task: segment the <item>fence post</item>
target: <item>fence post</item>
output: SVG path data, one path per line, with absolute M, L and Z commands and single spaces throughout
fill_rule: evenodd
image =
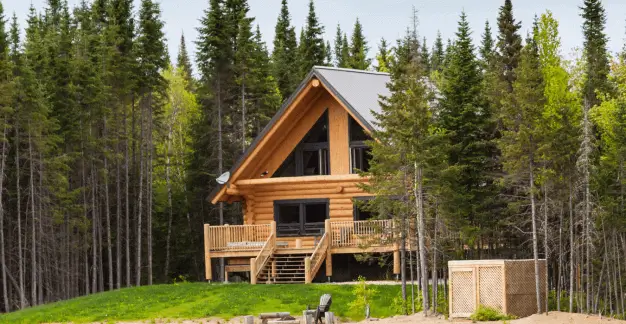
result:
M 305 283 L 308 284 L 312 282 L 312 278 L 310 276 L 311 262 L 311 258 L 309 257 L 305 257 Z
M 205 279 L 209 281 L 212 280 L 212 269 L 211 265 L 210 248 L 210 244 L 209 229 L 210 225 L 208 224 L 204 224 L 204 239 L 205 261 Z
M 250 283 L 252 284 L 256 284 L 257 282 L 256 271 L 256 267 L 255 258 L 250 258 Z

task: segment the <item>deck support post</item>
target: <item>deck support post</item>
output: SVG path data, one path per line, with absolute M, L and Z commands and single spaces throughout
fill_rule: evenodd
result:
M 255 258 L 250 258 L 250 283 L 252 284 L 256 284 L 257 282 L 256 271 L 256 267 Z
M 205 261 L 205 279 L 209 281 L 213 280 L 212 279 L 212 269 L 211 265 L 210 246 L 209 227 L 211 226 L 208 224 L 204 224 L 204 239 Z
M 304 266 L 305 264 L 305 283 L 308 284 L 312 282 L 312 278 L 310 277 L 311 261 L 310 257 L 305 257 L 304 262 L 305 260 Z
M 393 273 L 397 275 L 401 273 L 401 267 L 400 265 L 401 261 L 399 248 L 397 243 L 394 244 L 393 261 Z
M 328 251 L 326 257 L 326 267 L 325 272 L 326 270 L 326 275 L 328 278 L 329 283 L 332 276 L 332 255 L 330 251 Z
M 272 233 L 276 235 L 277 233 L 277 228 L 276 221 L 271 221 L 270 223 L 271 229 L 271 233 Z

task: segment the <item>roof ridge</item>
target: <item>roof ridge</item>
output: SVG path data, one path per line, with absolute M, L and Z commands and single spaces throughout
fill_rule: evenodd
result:
M 313 69 L 320 69 L 331 70 L 348 72 L 357 73 L 367 74 L 378 75 L 383 75 L 388 76 L 391 74 L 384 72 L 371 71 L 355 69 L 348 68 L 344 68 L 325 66 L 314 66 Z

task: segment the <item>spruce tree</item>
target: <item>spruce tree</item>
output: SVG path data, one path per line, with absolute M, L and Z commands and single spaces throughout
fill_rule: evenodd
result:
M 191 63 L 186 46 L 185 38 L 183 33 L 181 36 L 177 59 L 176 67 L 182 70 L 186 81 L 188 89 L 192 89 L 193 78 L 192 76 L 193 72 L 192 71 L 192 67 Z
M 350 59 L 351 61 L 350 52 L 350 44 L 346 33 L 343 34 L 342 42 L 341 55 L 341 59 L 342 65 L 338 66 L 344 68 L 345 68 L 349 67 Z
M 480 224 L 486 228 L 488 221 L 494 219 L 490 207 L 490 202 L 495 190 L 494 179 L 490 176 L 495 164 L 492 158 L 495 148 L 490 138 L 492 130 L 491 119 L 491 112 L 485 108 L 485 102 L 482 91 L 482 79 L 478 61 L 474 53 L 475 49 L 471 39 L 471 32 L 464 12 L 460 19 L 454 46 L 449 46 L 450 52 L 446 58 L 446 67 L 444 71 L 444 80 L 441 92 L 443 98 L 440 103 L 441 115 L 440 127 L 446 130 L 450 135 L 449 165 L 458 171 L 452 181 L 454 196 L 448 205 L 455 207 L 448 211 L 454 218 L 457 225 L 466 227 L 468 240 L 475 239 Z
M 324 48 L 325 58 L 324 65 L 327 66 L 333 66 L 333 54 L 331 45 L 329 41 L 327 41 L 325 46 Z
M 4 265 L 8 264 L 7 251 L 4 234 L 6 209 L 5 202 L 5 168 L 7 157 L 8 132 L 10 129 L 10 118 L 13 95 L 12 69 L 11 68 L 9 37 L 2 4 L 0 1 L 0 128 L 2 131 L 0 134 L 0 143 L 1 147 L 0 154 L 0 262 Z M 2 303 L 4 312 L 8 312 L 11 310 L 10 299 L 8 293 L 9 289 L 8 285 L 7 267 L 3 266 L 0 270 L 0 284 L 2 287 Z
M 428 51 L 427 42 L 425 37 L 424 37 L 421 44 L 421 50 L 420 54 L 421 60 L 425 70 L 429 75 L 431 67 L 430 64 L 430 55 Z
M 160 102 L 154 94 L 165 94 L 167 87 L 167 83 L 161 72 L 168 67 L 169 61 L 163 29 L 164 23 L 161 19 L 161 12 L 158 4 L 150 0 L 142 0 L 139 14 L 137 48 L 136 53 L 139 60 L 138 73 L 141 78 L 138 82 L 140 101 L 140 105 L 147 115 L 145 143 L 146 151 L 146 209 L 147 255 L 147 267 L 148 271 L 147 282 L 150 286 L 153 280 L 152 269 L 152 196 L 152 158 L 153 146 L 152 135 L 153 131 L 152 120 L 155 113 L 159 113 L 162 109 L 163 102 Z M 141 225 L 141 184 L 140 184 L 137 238 L 138 242 L 137 249 L 137 263 L 136 286 L 141 284 Z M 140 166 L 140 182 L 142 177 Z
M 324 27 L 319 23 L 318 18 L 315 12 L 315 8 L 313 0 L 309 0 L 309 12 L 307 18 L 305 27 L 302 32 L 301 35 L 299 47 L 299 58 L 300 70 L 299 79 L 303 78 L 306 74 L 310 72 L 313 67 L 317 65 L 323 65 L 325 58 L 325 52 L 324 50 L 325 44 L 322 36 L 324 32 Z
M 390 50 L 388 47 L 387 41 L 382 37 L 378 47 L 378 53 L 376 56 L 377 63 L 376 70 L 379 72 L 390 72 L 390 68 L 392 57 Z
M 348 67 L 353 69 L 366 70 L 368 69 L 371 63 L 371 59 L 368 59 L 367 56 L 369 49 L 367 42 L 363 33 L 362 25 L 357 17 L 354 27 L 351 40 L 350 47 L 350 58 L 349 62 Z
M 506 130 L 499 142 L 504 162 L 504 169 L 510 174 L 509 181 L 514 181 L 514 186 L 523 188 L 522 194 L 524 198 L 520 212 L 526 211 L 530 215 L 531 225 L 533 255 L 535 262 L 535 280 L 537 313 L 542 309 L 540 293 L 538 234 L 537 180 L 540 168 L 538 151 L 540 146 L 543 134 L 541 128 L 543 123 L 542 118 L 543 105 L 545 101 L 543 93 L 544 86 L 537 46 L 531 37 L 522 51 L 520 63 L 517 69 L 517 79 L 513 82 L 515 97 L 504 106 L 505 112 L 503 122 L 506 126 Z
M 443 41 L 440 33 L 438 30 L 434 46 L 432 50 L 431 61 L 431 69 L 434 71 L 442 71 L 443 67 L 443 63 L 445 55 Z
M 420 263 L 420 285 L 427 288 L 427 254 L 425 242 L 426 225 L 425 220 L 427 210 L 434 207 L 434 199 L 439 193 L 441 173 L 445 168 L 445 135 L 436 126 L 436 115 L 429 103 L 433 95 L 424 81 L 427 75 L 421 60 L 419 43 L 414 34 L 408 33 L 406 37 L 398 42 L 395 58 L 390 65 L 390 74 L 391 80 L 388 85 L 391 92 L 391 96 L 380 98 L 381 113 L 376 115 L 380 129 L 373 134 L 377 141 L 371 141 L 372 151 L 372 162 L 368 173 L 371 177 L 370 184 L 365 188 L 371 192 L 376 193 L 376 197 L 367 206 L 378 213 L 382 210 L 398 219 L 398 224 L 406 223 L 408 215 L 416 218 Z M 421 299 L 424 312 L 429 310 L 428 289 L 423 289 Z M 399 233 L 401 248 L 407 238 L 401 224 Z M 406 293 L 403 286 L 403 298 Z M 401 254 L 407 253 L 402 249 Z
M 278 83 L 281 95 L 285 98 L 290 96 L 300 81 L 298 77 L 299 73 L 297 40 L 296 39 L 295 27 L 291 26 L 289 10 L 288 11 L 287 0 L 282 0 L 280 14 L 277 21 L 275 29 L 275 35 L 273 44 L 272 61 L 272 74 Z
M 345 65 L 344 58 L 342 54 L 343 46 L 343 36 L 341 28 L 339 24 L 337 24 L 337 28 L 335 37 L 334 42 L 334 66 L 337 67 L 345 67 Z
M 586 63 L 586 67 L 585 71 L 586 75 L 583 92 L 584 98 L 588 103 L 590 108 L 599 103 L 596 91 L 605 93 L 610 90 L 607 79 L 609 72 L 609 66 L 607 48 L 608 39 L 604 30 L 606 23 L 606 14 L 604 9 L 600 0 L 585 0 L 581 9 L 582 11 L 581 16 L 584 20 L 582 28 L 584 37 L 584 56 Z
M 492 36 L 491 28 L 488 20 L 485 23 L 485 28 L 482 37 L 481 45 L 479 49 L 480 57 L 484 65 L 488 64 L 488 63 L 493 55 L 494 47 L 494 42 Z
M 522 47 L 522 40 L 518 30 L 522 27 L 520 22 L 516 22 L 513 16 L 513 8 L 511 0 L 505 0 L 504 5 L 500 7 L 498 18 L 498 34 L 496 47 L 498 51 L 497 62 L 497 71 L 499 75 L 499 79 L 504 83 L 504 91 L 508 93 L 512 92 L 512 85 L 515 80 L 515 70 L 519 63 L 519 58 Z

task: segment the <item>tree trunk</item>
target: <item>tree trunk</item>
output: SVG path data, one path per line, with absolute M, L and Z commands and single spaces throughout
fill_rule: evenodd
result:
M 127 112 L 124 108 L 123 117 L 123 125 L 124 147 L 125 150 L 124 155 L 124 163 L 125 193 L 124 191 L 125 199 L 125 244 L 126 274 L 126 286 L 129 287 L 131 286 L 131 275 L 130 240 L 130 208 L 129 185 L 130 180 L 129 177 L 129 143 L 127 129 Z
M 575 285 L 575 270 L 574 263 L 575 259 L 574 230 L 575 223 L 573 205 L 573 192 L 571 183 L 570 181 L 568 188 L 569 192 L 568 207 L 570 223 L 569 233 L 570 253 L 570 265 L 569 288 L 569 312 L 572 313 L 573 311 L 573 305 Z
M 29 123 L 28 130 L 28 142 L 29 164 L 29 186 L 30 198 L 31 224 L 31 305 L 37 305 L 37 261 L 36 238 L 36 224 L 35 201 L 34 168 L 34 161 L 32 145 L 32 127 Z
M 531 154 L 529 161 L 529 197 L 531 205 L 532 236 L 533 242 L 533 251 L 535 270 L 535 279 L 536 299 L 537 313 L 541 313 L 541 305 L 540 282 L 538 248 L 538 233 L 536 221 L 536 206 L 534 192 L 534 169 L 533 160 Z
M 143 200 L 144 167 L 144 121 L 144 109 L 140 107 L 140 134 L 139 157 L 139 163 L 140 167 L 139 174 L 139 185 L 138 202 L 137 225 L 136 270 L 136 286 L 141 286 L 141 258 L 142 222 Z
M 147 94 L 149 99 L 148 112 L 148 121 L 147 119 L 148 127 L 147 169 L 147 182 L 146 186 L 147 194 L 147 239 L 148 277 L 148 285 L 152 285 L 153 280 L 152 257 L 153 240 L 152 237 L 152 207 L 153 205 L 152 200 L 153 196 L 152 192 L 153 158 L 153 147 L 152 120 L 153 116 L 152 97 L 152 91 Z
M 561 311 L 561 304 L 562 284 L 562 280 L 564 272 L 563 269 L 563 244 L 562 240 L 563 218 L 563 205 L 561 205 L 559 216 L 559 249 L 558 268 L 557 275 L 558 273 L 557 282 L 557 311 Z
M 220 176 L 223 172 L 223 140 L 222 117 L 221 87 L 221 78 L 218 70 L 217 77 L 217 95 L 216 97 L 218 109 L 218 173 Z M 224 281 L 224 258 L 219 258 L 219 272 L 218 277 L 220 281 Z M 222 225 L 224 224 L 224 207 L 223 202 L 219 202 L 219 224 Z
M 16 214 L 17 222 L 18 256 L 19 286 L 20 309 L 26 308 L 26 301 L 24 283 L 24 261 L 22 241 L 22 235 L 21 204 L 21 195 L 20 176 L 21 178 L 20 169 L 21 169 L 20 162 L 20 137 L 19 122 L 16 122 L 15 130 L 16 129 L 15 161 L 16 167 L 16 198 L 17 216 Z
M 423 169 L 415 163 L 414 165 L 415 171 L 415 186 L 414 190 L 417 207 L 417 219 L 418 241 L 420 268 L 421 274 L 420 272 L 422 291 L 422 305 L 424 314 L 427 315 L 429 308 L 429 301 L 428 294 L 429 294 L 427 261 L 425 241 L 425 222 L 423 194 Z
M 104 166 L 104 185 L 105 205 L 104 209 L 105 214 L 107 241 L 107 251 L 108 273 L 108 282 L 109 290 L 113 290 L 114 285 L 113 274 L 112 240 L 111 235 L 111 219 L 110 212 L 109 189 L 109 174 L 108 161 L 107 157 L 108 151 L 107 145 L 105 143 L 104 148 L 103 160 Z M 107 120 L 105 116 L 103 119 L 103 137 L 106 142 L 107 139 Z
M 5 255 L 4 221 L 4 189 L 5 167 L 7 143 L 7 121 L 4 120 L 2 140 L 2 148 L 0 152 L 0 271 L 2 279 L 4 312 L 7 313 L 11 311 L 9 301 L 7 282 L 7 266 Z
M 432 262 L 432 287 L 433 285 L 432 292 L 433 295 L 432 300 L 432 306 L 433 312 L 437 313 L 438 291 L 438 287 L 437 256 L 437 251 L 438 247 L 437 243 L 438 225 L 438 215 L 439 217 L 438 208 L 438 202 L 435 202 L 435 211 L 434 228 L 432 248 L 433 261 Z
M 547 186 L 544 185 L 544 251 L 546 263 L 545 282 L 547 289 L 549 288 L 549 276 L 548 269 L 550 260 L 549 255 L 550 257 L 549 250 L 549 246 L 548 241 L 549 243 L 548 228 L 549 225 L 548 220 L 548 203 Z M 545 310 L 547 314 L 548 308 L 548 301 L 545 297 L 544 304 Z

